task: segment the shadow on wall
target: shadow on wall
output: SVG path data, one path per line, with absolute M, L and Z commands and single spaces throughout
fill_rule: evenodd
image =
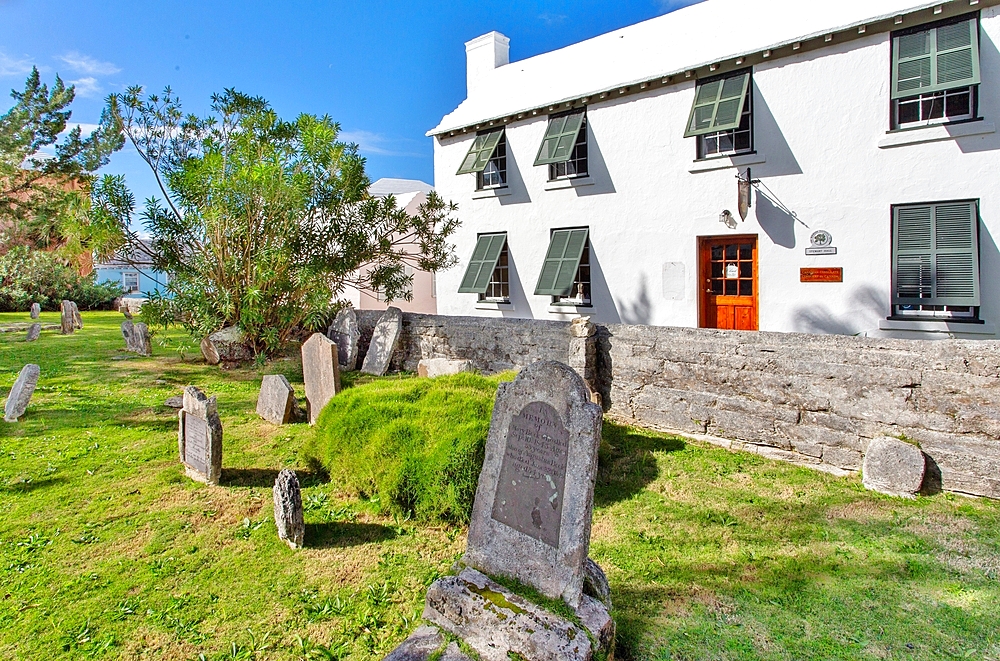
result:
M 631 303 L 622 303 L 619 312 L 622 323 L 638 325 L 648 325 L 652 318 L 652 303 L 650 299 L 647 274 L 644 272 L 640 274 L 639 293 L 635 300 Z
M 614 300 L 612 296 L 592 240 L 590 246 L 591 282 L 591 302 L 593 309 L 593 321 L 600 323 L 621 323 L 621 319 Z
M 502 316 L 512 318 L 533 318 L 531 307 L 526 295 L 516 263 L 513 256 L 515 251 L 511 250 L 508 245 L 508 267 L 509 289 L 509 299 L 513 309 L 511 310 L 502 310 Z
M 802 170 L 795 157 L 769 107 L 759 89 L 754 84 L 753 113 L 753 123 L 755 148 L 766 158 L 766 162 L 752 167 L 752 173 L 755 178 L 785 176 L 802 174 Z
M 984 221 L 981 217 L 979 233 L 980 271 L 980 286 L 981 296 L 980 319 L 994 324 L 1000 316 L 1000 312 L 997 308 L 997 290 L 996 283 L 1000 283 L 1000 250 Z
M 497 198 L 502 206 L 517 204 L 530 203 L 531 201 L 518 165 L 516 157 L 508 142 L 506 161 L 506 182 L 508 195 L 501 196 Z
M 616 190 L 590 121 L 587 124 L 588 171 L 589 177 L 593 181 L 593 185 L 575 188 L 576 194 L 580 197 L 615 193 Z
M 791 249 L 796 246 L 795 230 L 796 219 L 785 210 L 777 205 L 767 196 L 758 190 L 755 196 L 756 200 L 756 217 L 760 226 L 774 244 Z
M 983 84 L 979 86 L 979 116 L 994 120 L 1000 110 L 1000 91 L 995 84 L 986 84 L 988 80 L 996 80 L 988 77 L 984 73 Z M 1000 132 L 985 135 L 957 138 L 956 142 L 963 153 L 970 153 L 995 150 L 1000 149 Z M 980 34 L 980 63 L 982 72 L 995 72 L 1000 70 L 1000 51 L 986 32 L 981 29 Z
M 888 287 L 883 290 L 870 286 L 864 286 L 855 290 L 849 299 L 848 310 L 839 316 L 820 304 L 799 307 L 793 314 L 793 325 L 796 331 L 805 333 L 824 334 L 855 335 L 877 325 L 877 320 L 887 315 L 890 308 L 889 304 Z

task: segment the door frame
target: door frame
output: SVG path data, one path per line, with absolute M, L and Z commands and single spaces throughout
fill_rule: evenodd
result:
M 708 242 L 729 241 L 735 242 L 751 240 L 754 246 L 753 255 L 754 324 L 758 332 L 760 328 L 759 247 L 759 234 L 734 234 L 732 235 L 710 235 L 697 237 L 697 266 L 698 306 L 698 328 L 706 328 L 708 294 L 705 287 L 705 278 L 710 269 L 710 260 L 706 259 L 707 252 L 704 247 Z

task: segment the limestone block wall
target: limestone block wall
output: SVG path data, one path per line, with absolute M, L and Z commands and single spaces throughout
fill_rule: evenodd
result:
M 935 341 L 877 339 L 848 336 L 742 332 L 613 324 L 597 326 L 596 385 L 609 416 L 644 427 L 706 435 L 726 440 L 731 447 L 752 450 L 769 456 L 847 470 L 859 470 L 869 441 L 882 434 L 912 440 L 928 455 L 930 487 L 1000 499 L 1000 342 L 955 340 Z M 568 362 L 570 347 L 569 323 L 526 319 L 437 316 L 405 313 L 400 345 L 393 359 L 393 369 L 415 370 L 420 358 L 470 359 L 481 372 L 496 372 L 547 359 Z M 364 352 L 379 313 L 360 312 Z

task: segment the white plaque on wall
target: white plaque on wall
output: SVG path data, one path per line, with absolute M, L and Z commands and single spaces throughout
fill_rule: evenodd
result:
M 662 271 L 662 290 L 664 299 L 669 300 L 685 300 L 685 265 L 681 262 L 668 262 L 663 264 Z

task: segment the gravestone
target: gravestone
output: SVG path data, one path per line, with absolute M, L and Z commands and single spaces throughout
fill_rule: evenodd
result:
M 33 302 L 30 308 L 30 315 L 32 319 L 39 319 L 41 309 L 39 304 L 37 302 Z
M 82 316 L 81 315 L 78 306 L 74 301 L 70 301 L 72 314 L 73 326 L 75 330 L 79 330 L 83 328 Z
M 180 458 L 185 467 L 187 476 L 197 481 L 217 485 L 221 476 L 222 454 L 222 426 L 217 410 L 216 396 L 209 398 L 195 386 L 189 386 L 184 389 L 183 400 L 183 407 L 179 412 L 179 424 L 178 439 Z
M 374 328 L 372 338 L 362 366 L 362 373 L 381 376 L 386 373 L 394 351 L 398 343 L 401 332 L 402 322 L 402 313 L 400 309 L 395 307 L 389 307 L 381 317 Z
M 866 488 L 888 495 L 912 498 L 921 490 L 926 470 L 926 462 L 923 453 L 918 447 L 895 438 L 880 437 L 872 440 L 864 457 L 863 466 L 863 484 Z
M 201 340 L 200 349 L 208 364 L 215 365 L 222 363 L 227 366 L 252 360 L 254 356 L 252 349 L 246 342 L 244 334 L 239 327 L 232 326 L 224 328 L 209 335 Z
M 147 356 L 151 355 L 151 340 L 147 326 L 144 322 L 134 323 L 128 319 L 121 324 L 121 332 L 126 344 L 126 351 L 137 353 L 141 355 Z
M 6 422 L 16 422 L 25 413 L 37 384 L 40 374 L 40 367 L 35 364 L 28 364 L 23 367 L 13 385 L 5 403 L 4 418 Z
M 347 307 L 338 312 L 333 322 L 328 329 L 327 337 L 337 345 L 339 353 L 338 357 L 340 369 L 344 371 L 353 371 L 357 369 L 357 358 L 361 334 L 359 328 L 357 316 L 353 308 Z
M 298 404 L 295 398 L 293 389 L 284 375 L 265 375 L 262 380 L 256 407 L 257 414 L 264 419 L 276 425 L 282 425 L 293 421 L 296 415 Z
M 36 322 L 30 325 L 27 332 L 26 341 L 28 342 L 32 342 L 38 339 L 40 335 L 41 328 L 41 324 Z
M 433 378 L 439 376 L 452 375 L 464 372 L 473 372 L 474 370 L 472 362 L 468 360 L 455 360 L 443 358 L 433 358 L 429 359 L 421 359 L 418 364 L 417 369 L 417 373 L 419 377 Z
M 73 334 L 75 327 L 73 312 L 73 302 L 66 300 L 62 300 L 60 308 L 61 315 L 60 320 L 60 330 L 62 335 Z
M 302 363 L 309 422 L 314 425 L 323 407 L 341 390 L 337 345 L 321 333 L 315 333 L 301 346 Z
M 615 626 L 610 614 L 610 592 L 603 571 L 588 558 L 594 489 L 603 410 L 590 401 L 590 390 L 580 375 L 564 363 L 537 362 L 522 370 L 514 381 L 499 385 L 486 445 L 485 458 L 478 485 L 461 573 L 436 580 L 428 589 L 423 619 L 463 641 L 485 661 L 505 661 L 510 658 L 589 661 L 607 656 L 613 648 Z M 508 590 L 489 576 L 503 577 L 531 587 L 546 597 L 563 600 L 574 612 L 578 621 L 572 621 Z M 423 640 L 429 640 L 429 633 L 421 628 Z M 440 646 L 430 656 L 440 653 Z
M 278 475 L 273 488 L 274 516 L 279 537 L 294 549 L 303 547 L 305 530 L 303 507 L 299 482 L 294 471 L 285 468 Z

